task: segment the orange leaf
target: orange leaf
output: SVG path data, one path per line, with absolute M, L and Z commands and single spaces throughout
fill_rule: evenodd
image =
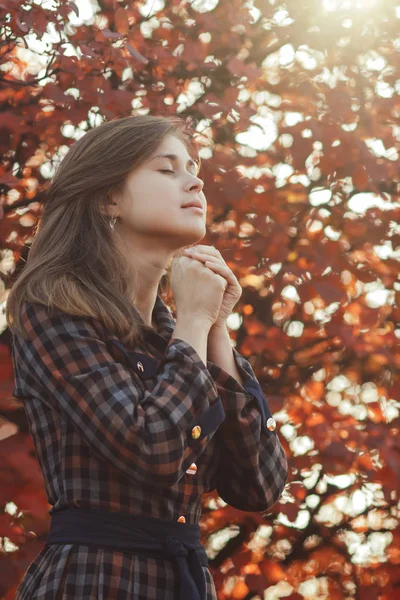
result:
M 115 15 L 115 23 L 117 31 L 123 35 L 127 35 L 129 28 L 129 22 L 128 17 L 126 11 L 122 8 L 121 7 L 116 10 Z
M 249 589 L 245 582 L 241 580 L 238 580 L 232 592 L 232 599 L 239 600 L 241 600 L 245 598 L 249 592 Z

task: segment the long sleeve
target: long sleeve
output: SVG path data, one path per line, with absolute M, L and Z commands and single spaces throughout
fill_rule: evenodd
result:
M 216 439 L 219 446 L 221 457 L 219 469 L 216 475 L 216 486 L 219 496 L 230 505 L 243 511 L 261 511 L 269 509 L 280 498 L 287 480 L 288 469 L 286 456 L 275 430 L 275 424 L 266 398 L 250 364 L 236 349 L 232 348 L 236 364 L 243 380 L 243 386 L 235 379 L 218 366 L 208 362 L 208 369 L 215 381 L 222 400 L 226 417 L 217 432 Z
M 133 480 L 155 488 L 170 486 L 179 481 L 189 467 L 202 453 L 225 417 L 219 393 L 213 379 L 194 348 L 183 340 L 173 339 L 170 344 L 156 374 L 155 384 L 151 391 L 144 391 L 136 379 L 136 374 L 114 358 L 90 319 L 59 312 L 49 314 L 41 305 L 26 303 L 23 321 L 28 340 L 14 334 L 13 361 L 18 377 L 14 395 L 22 398 L 40 394 L 41 400 L 72 426 L 94 453 Z

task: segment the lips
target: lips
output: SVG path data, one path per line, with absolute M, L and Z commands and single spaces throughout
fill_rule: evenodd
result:
M 182 208 L 195 207 L 199 207 L 197 208 L 203 209 L 203 207 L 201 203 L 196 201 L 193 201 L 183 206 Z

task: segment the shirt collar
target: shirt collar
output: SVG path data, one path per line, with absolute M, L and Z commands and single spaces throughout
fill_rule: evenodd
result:
M 142 324 L 143 330 L 143 338 L 146 344 L 150 344 L 154 348 L 160 352 L 163 353 L 171 337 L 176 325 L 176 322 L 169 307 L 164 302 L 158 293 L 152 313 L 152 321 L 156 324 L 157 332 L 151 327 L 144 324 L 142 317 L 135 307 L 133 305 L 133 311 Z

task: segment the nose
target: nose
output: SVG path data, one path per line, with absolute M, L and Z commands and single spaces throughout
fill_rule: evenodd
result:
M 190 191 L 196 190 L 199 192 L 201 192 L 204 186 L 204 182 L 199 177 L 192 175 L 188 181 L 186 188 Z

